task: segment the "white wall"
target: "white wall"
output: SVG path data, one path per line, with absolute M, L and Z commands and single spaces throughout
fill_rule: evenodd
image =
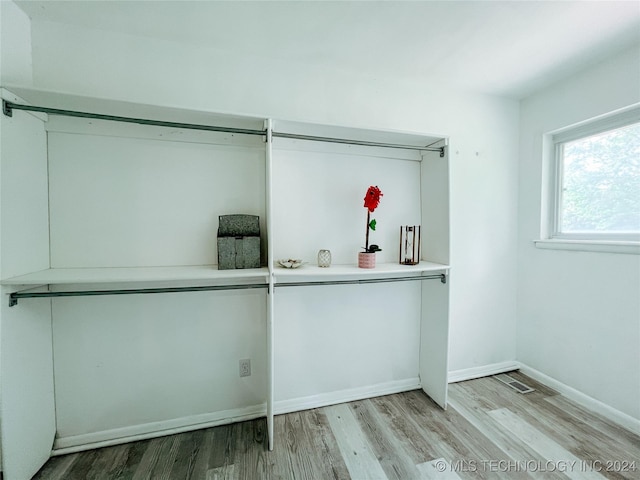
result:
M 640 419 L 640 256 L 628 254 L 594 253 L 536 249 L 532 241 L 540 238 L 542 173 L 542 137 L 544 133 L 618 109 L 640 101 L 640 53 L 637 47 L 526 99 L 521 103 L 520 130 L 519 229 L 518 253 L 519 275 L 517 342 L 518 360 L 552 378 L 559 381 L 636 419 Z
M 332 262 L 336 264 L 355 264 L 358 253 L 365 244 L 367 211 L 361 203 L 369 185 L 379 185 L 383 193 L 381 205 L 371 216 L 379 227 L 369 233 L 369 244 L 379 244 L 383 250 L 376 255 L 376 262 L 398 262 L 398 226 L 419 224 L 421 196 L 420 175 L 420 156 L 417 152 L 393 151 L 367 147 L 354 152 L 352 146 L 327 149 L 325 144 L 298 146 L 296 142 L 277 140 L 274 144 L 273 177 L 273 211 L 286 213 L 273 216 L 274 258 L 301 258 L 314 263 L 319 248 L 329 248 L 332 253 Z
M 25 86 L 31 84 L 32 78 L 31 35 L 31 24 L 29 18 L 14 2 L 2 0 L 0 4 L 0 85 L 17 84 Z
M 264 415 L 266 366 L 265 317 L 266 292 L 258 290 L 174 293 L 147 295 L 130 295 L 115 297 L 82 297 L 53 300 L 53 336 L 55 368 L 57 436 L 55 447 L 61 448 L 208 422 L 219 422 L 232 417 Z M 243 379 L 238 376 L 238 358 L 252 359 L 252 375 Z
M 265 208 L 265 158 L 264 145 L 260 138 L 250 137 L 243 146 L 218 145 L 220 134 L 199 135 L 191 141 L 169 139 L 172 129 L 142 128 L 128 125 L 126 133 L 112 131 L 113 122 L 101 123 L 91 120 L 93 134 L 79 135 L 74 127 L 48 132 L 50 243 L 51 268 L 211 265 L 218 263 L 216 238 L 219 215 L 242 213 L 260 216 L 264 230 Z M 148 130 L 161 132 L 162 140 L 143 138 Z M 82 125 L 85 121 L 71 122 Z
M 378 391 L 388 393 L 418 387 L 420 310 L 420 282 L 398 282 L 389 284 L 310 287 L 306 286 L 279 288 L 275 297 L 275 412 L 280 413 L 320 404 L 343 401 L 353 395 Z
M 261 115 L 270 117 L 371 128 L 404 130 L 449 135 L 451 139 L 451 262 L 453 266 L 451 286 L 451 371 L 515 359 L 516 265 L 516 236 L 518 105 L 515 101 L 452 91 L 445 86 L 414 83 L 395 78 L 368 77 L 353 71 L 319 69 L 310 64 L 293 64 L 281 59 L 265 57 L 262 51 L 254 56 L 236 56 L 223 50 L 156 40 L 45 22 L 33 22 L 34 87 L 84 95 L 203 110 Z

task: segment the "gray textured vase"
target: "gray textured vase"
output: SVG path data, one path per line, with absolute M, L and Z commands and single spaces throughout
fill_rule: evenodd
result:
M 259 222 L 259 217 L 254 215 L 236 214 L 231 215 L 223 215 L 219 216 L 219 223 L 217 243 L 218 249 L 218 270 L 235 269 L 256 268 L 260 268 L 260 254 L 261 246 Z

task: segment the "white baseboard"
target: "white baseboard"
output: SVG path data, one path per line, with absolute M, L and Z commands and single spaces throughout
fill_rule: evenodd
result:
M 156 422 L 72 436 L 56 438 L 53 447 L 52 455 L 60 455 L 158 437 L 258 418 L 266 416 L 266 404 L 254 406 L 180 418 L 167 421 Z M 280 414 L 303 410 L 417 389 L 421 387 L 418 377 L 409 379 L 380 384 L 276 402 L 274 406 L 274 414 Z
M 60 455 L 179 433 L 258 418 L 266 416 L 266 404 L 169 420 L 73 436 L 56 438 L 51 455 Z M 524 364 L 514 361 L 493 364 L 448 372 L 448 382 L 453 383 L 502 373 L 519 369 L 526 375 L 557 391 L 571 400 L 612 421 L 630 431 L 640 435 L 640 421 Z M 421 388 L 419 377 L 404 380 L 387 382 L 380 384 L 279 401 L 274 403 L 274 414 L 281 414 L 309 409 L 413 390 Z
M 519 369 L 524 374 L 555 390 L 569 399 L 608 419 L 626 429 L 640 436 L 640 420 L 634 418 L 569 386 L 532 368 L 525 364 L 519 362 Z
M 321 407 L 358 400 L 408 391 L 421 388 L 419 377 L 403 380 L 387 382 L 371 386 L 361 387 L 297 398 L 286 400 L 282 400 L 274 402 L 274 414 L 281 414 Z
M 53 447 L 52 455 L 60 455 L 98 448 L 174 434 L 221 425 L 250 420 L 266 416 L 266 404 L 253 406 L 179 418 L 166 421 L 156 422 L 108 430 L 73 436 L 56 438 Z
M 520 368 L 520 363 L 514 360 L 475 367 L 451 371 L 448 374 L 448 383 L 454 383 L 498 374 L 516 370 Z

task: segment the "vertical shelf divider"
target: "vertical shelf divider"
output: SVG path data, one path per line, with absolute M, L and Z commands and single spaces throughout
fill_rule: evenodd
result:
M 274 415 L 273 411 L 274 397 L 274 296 L 275 292 L 274 285 L 274 260 L 273 255 L 274 249 L 272 194 L 272 119 L 266 119 L 266 186 L 265 190 L 266 194 L 266 200 L 267 249 L 267 259 L 269 272 L 268 281 L 269 285 L 267 299 L 267 330 L 266 334 L 267 348 L 267 423 L 268 445 L 269 450 L 273 450 L 274 446 Z

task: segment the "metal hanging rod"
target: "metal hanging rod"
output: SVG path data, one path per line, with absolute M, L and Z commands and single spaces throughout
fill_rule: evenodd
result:
M 62 297 L 85 296 L 119 295 L 132 294 L 146 294 L 167 293 L 190 292 L 228 290 L 255 289 L 268 288 L 270 284 L 264 283 L 259 284 L 246 284 L 224 285 L 206 286 L 184 287 L 153 288 L 145 289 L 96 290 L 80 291 L 63 291 L 41 292 L 14 292 L 9 295 L 9 306 L 12 307 L 18 304 L 18 299 L 29 298 L 41 298 Z
M 266 130 L 245 129 L 197 124 L 163 121 L 139 118 L 127 117 L 76 111 L 51 108 L 19 104 L 13 103 L 3 99 L 3 113 L 7 116 L 12 117 L 13 110 L 20 110 L 37 112 L 55 115 L 74 117 L 95 119 L 138 124 L 165 127 L 218 132 L 251 135 L 258 135 L 262 136 L 266 135 Z
M 445 157 L 445 147 L 418 146 L 397 144 L 390 144 L 378 142 L 374 142 L 337 138 L 297 134 L 278 132 L 273 131 L 272 135 L 275 137 L 302 140 L 316 141 L 323 142 L 376 147 L 391 148 L 413 150 L 417 150 L 439 152 L 441 157 Z
M 265 136 L 267 132 L 265 129 L 247 129 L 166 121 L 110 115 L 53 108 L 29 105 L 18 104 L 2 99 L 3 114 L 11 118 L 14 110 L 19 110 L 37 112 L 55 115 L 103 120 L 154 126 L 218 132 L 251 135 Z M 445 147 L 416 146 L 410 145 L 392 144 L 345 139 L 278 132 L 273 132 L 273 136 L 285 138 L 364 146 L 440 152 L 440 158 L 445 156 Z
M 444 285 L 447 282 L 445 274 L 439 274 L 437 275 L 418 276 L 412 277 L 391 278 L 371 279 L 349 280 L 323 281 L 299 282 L 286 282 L 282 283 L 278 282 L 273 285 L 276 287 L 313 286 L 326 285 L 363 284 L 408 281 L 417 281 L 433 279 L 439 279 Z

